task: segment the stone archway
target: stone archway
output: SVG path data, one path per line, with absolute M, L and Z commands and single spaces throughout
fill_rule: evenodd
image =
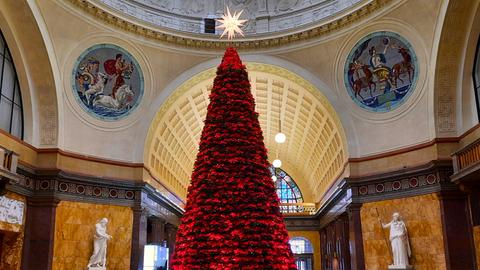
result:
M 35 146 L 39 146 L 48 147 L 57 146 L 58 140 L 58 127 L 59 119 L 56 81 L 50 60 L 48 49 L 39 26 L 42 22 L 37 22 L 37 17 L 34 13 L 35 5 L 29 1 L 2 1 L 0 4 L 0 28 L 5 37 L 11 51 L 17 71 L 22 92 L 22 98 L 24 102 L 25 132 L 25 141 Z
M 475 103 L 473 93 L 472 75 L 473 61 L 479 31 L 478 14 L 478 1 L 473 1 L 453 0 L 445 3 L 443 9 L 443 24 L 438 27 L 437 39 L 438 49 L 436 53 L 435 74 L 433 87 L 434 93 L 436 133 L 437 137 L 454 137 L 460 135 L 471 127 L 476 120 L 476 116 L 472 118 L 472 112 L 475 112 Z M 465 96 L 471 97 L 466 99 Z
M 256 109 L 260 115 L 259 119 L 264 133 L 265 142 L 270 154 L 270 161 L 274 160 L 276 152 L 283 161 L 283 166 L 297 182 L 307 202 L 318 202 L 331 185 L 343 171 L 347 158 L 346 138 L 339 117 L 326 97 L 314 86 L 305 79 L 286 69 L 274 65 L 246 62 L 252 87 L 252 91 L 256 99 Z M 201 132 L 208 102 L 209 89 L 215 75 L 215 69 L 211 68 L 199 73 L 180 85 L 166 100 L 155 115 L 148 132 L 144 152 L 144 163 L 146 168 L 154 178 L 158 179 L 168 188 L 183 198 L 185 198 Z M 279 116 L 282 121 L 282 131 L 288 136 L 287 143 L 279 147 L 273 140 L 274 134 L 278 132 Z

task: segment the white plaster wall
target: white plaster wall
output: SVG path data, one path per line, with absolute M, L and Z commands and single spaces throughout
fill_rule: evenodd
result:
M 243 60 L 275 64 L 286 68 L 302 76 L 311 82 L 326 95 L 340 116 L 347 138 L 350 157 L 360 157 L 389 151 L 429 141 L 435 137 L 433 105 L 433 71 L 432 64 L 435 60 L 431 52 L 435 50 L 435 35 L 438 24 L 437 16 L 441 8 L 441 1 L 410 0 L 400 1 L 390 10 L 383 11 L 381 16 L 355 24 L 333 35 L 308 44 L 297 44 L 298 48 L 288 47 L 288 49 L 269 52 L 242 54 Z M 65 150 L 105 158 L 134 162 L 143 162 L 143 150 L 144 142 L 151 120 L 162 103 L 175 88 L 190 77 L 203 70 L 216 65 L 222 52 L 205 54 L 198 52 L 172 48 L 168 46 L 125 33 L 118 29 L 103 24 L 60 1 L 49 1 L 37 0 L 36 3 L 43 18 L 53 45 L 54 57 L 62 74 L 63 93 L 60 98 L 63 105 L 59 114 L 63 115 L 60 125 L 62 133 L 59 147 Z M 403 105 L 391 112 L 385 113 L 371 113 L 358 108 L 346 93 L 342 80 L 343 64 L 349 51 L 362 36 L 369 32 L 387 30 L 397 32 L 412 43 L 420 60 L 419 64 L 421 73 L 416 90 Z M 87 115 L 68 97 L 72 64 L 81 52 L 96 42 L 110 42 L 122 46 L 136 57 L 142 67 L 146 82 L 146 95 L 135 113 L 119 123 L 100 122 Z

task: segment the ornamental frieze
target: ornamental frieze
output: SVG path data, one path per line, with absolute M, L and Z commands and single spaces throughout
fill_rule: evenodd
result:
M 347 189 L 351 189 L 352 202 L 359 203 L 399 198 L 407 196 L 412 196 L 438 192 L 446 190 L 455 190 L 457 187 L 451 182 L 449 177 L 452 173 L 452 169 L 451 165 L 435 165 L 432 163 L 421 169 L 414 169 L 402 171 L 381 175 L 362 178 L 351 178 L 347 180 Z
M 104 3 L 99 4 L 98 1 L 64 0 L 72 4 L 86 13 L 108 24 L 128 32 L 136 34 L 146 38 L 191 48 L 201 48 L 209 50 L 218 50 L 233 46 L 239 49 L 253 49 L 278 47 L 308 40 L 320 37 L 347 26 L 362 19 L 383 8 L 394 1 L 390 0 L 373 0 L 366 4 L 352 11 L 347 15 L 306 30 L 274 37 L 262 36 L 256 36 L 255 40 L 241 39 L 232 42 L 228 41 L 220 41 L 216 35 L 197 34 L 191 30 L 199 31 L 203 28 L 193 22 L 180 24 L 177 28 L 185 32 L 190 32 L 194 35 L 178 35 L 164 30 L 169 28 L 157 26 L 170 23 L 179 24 L 177 15 L 175 20 L 166 18 L 165 21 L 156 23 L 148 22 L 148 20 L 158 20 L 158 18 L 152 15 L 144 14 L 147 22 L 139 20 L 126 20 L 117 15 Z M 290 10 L 298 5 L 294 1 L 280 1 L 272 13 L 281 12 L 286 9 Z M 284 25 L 289 22 L 279 15 L 279 23 L 269 31 L 276 27 L 276 31 L 284 31 L 289 28 Z M 327 14 L 331 11 L 325 10 L 320 10 L 311 16 L 314 18 Z M 298 24 L 299 15 L 297 14 L 291 18 L 292 24 Z M 257 20 L 255 28 L 258 34 L 261 32 L 262 26 L 257 25 L 262 22 Z M 158 5 L 163 5 L 166 7 L 172 7 L 165 1 L 159 1 Z M 128 6 L 116 7 L 124 11 L 131 12 Z M 223 14 L 223 9 L 215 10 L 214 18 L 216 13 Z M 256 1 L 259 7 L 266 1 Z M 233 1 L 234 2 L 249 2 L 243 0 Z M 298 28 L 300 25 L 291 26 Z

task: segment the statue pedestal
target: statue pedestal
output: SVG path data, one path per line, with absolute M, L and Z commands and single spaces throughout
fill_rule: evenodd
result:
M 89 266 L 87 270 L 106 270 L 106 267 L 98 266 Z
M 388 270 L 414 270 L 414 267 L 410 265 L 399 265 L 395 266 L 393 265 L 389 265 L 388 268 Z

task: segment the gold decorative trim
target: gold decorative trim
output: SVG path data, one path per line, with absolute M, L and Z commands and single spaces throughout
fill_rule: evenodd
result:
M 190 48 L 200 48 L 210 50 L 217 50 L 232 46 L 242 50 L 279 47 L 302 41 L 305 41 L 325 35 L 349 25 L 365 17 L 382 8 L 394 0 L 375 0 L 356 10 L 349 14 L 327 23 L 307 30 L 276 37 L 259 37 L 254 40 L 239 40 L 233 41 L 221 40 L 203 39 L 200 37 L 187 37 L 160 31 L 151 27 L 143 26 L 121 18 L 113 14 L 113 12 L 103 9 L 87 0 L 63 0 L 71 3 L 76 7 L 107 24 L 146 38 Z

